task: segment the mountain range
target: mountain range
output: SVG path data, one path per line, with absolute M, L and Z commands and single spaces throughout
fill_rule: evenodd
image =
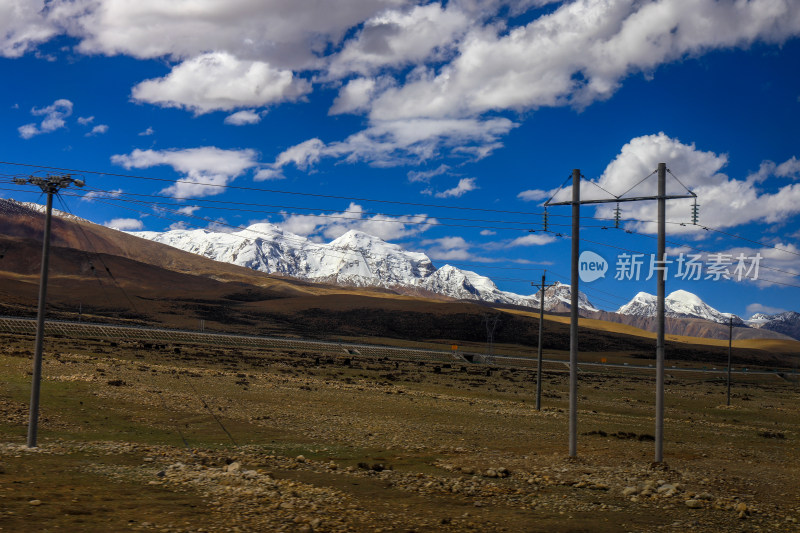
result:
M 160 257 L 159 262 L 188 273 L 207 271 L 209 267 L 191 264 L 190 257 L 209 258 L 222 269 L 227 265 L 262 275 L 266 274 L 322 288 L 340 286 L 382 291 L 414 297 L 462 300 L 504 306 L 521 306 L 538 309 L 538 294 L 522 295 L 500 290 L 489 277 L 448 265 L 437 268 L 424 253 L 406 251 L 399 246 L 358 231 L 349 231 L 328 244 L 318 243 L 283 230 L 273 224 L 259 224 L 234 232 L 217 232 L 209 230 L 175 230 L 164 232 L 122 232 L 101 227 L 68 214 L 56 212 L 57 218 L 83 226 L 84 230 L 57 233 L 55 243 L 82 248 L 87 231 L 94 235 L 90 248 L 96 253 L 98 247 L 132 259 Z M 690 292 L 678 290 L 666 297 L 667 334 L 728 339 L 730 315 L 715 309 Z M 581 316 L 620 323 L 651 331 L 655 330 L 656 296 L 640 292 L 631 301 L 612 312 L 598 310 L 583 293 L 579 293 Z M 757 314 L 745 321 L 734 315 L 734 338 L 771 338 L 775 339 L 800 338 L 800 313 L 787 312 L 774 315 Z M 569 312 L 570 286 L 557 283 L 545 292 L 545 309 L 550 313 Z M 40 217 L 44 206 L 1 200 L 0 211 L 22 221 L 35 211 Z M 6 228 L 16 235 L 31 236 L 38 232 L 26 223 Z M 226 271 L 224 275 L 242 279 L 241 274 Z M 84 267 L 94 272 L 94 267 L 88 262 Z M 165 250 L 186 254 L 179 257 Z M 218 274 L 209 272 L 213 279 L 220 279 Z
M 447 264 L 437 268 L 429 257 L 423 253 L 408 251 L 399 246 L 359 231 L 350 230 L 329 243 L 319 243 L 284 230 L 274 224 L 260 223 L 234 232 L 222 232 L 205 229 L 188 230 L 178 229 L 162 232 L 129 232 L 133 235 L 181 249 L 215 260 L 234 264 L 271 274 L 278 274 L 317 283 L 326 283 L 357 287 L 380 287 L 404 294 L 432 295 L 497 304 L 539 308 L 539 294 L 522 295 L 500 290 L 490 278 Z M 729 321 L 736 327 L 735 338 L 767 337 L 772 338 L 800 338 L 800 314 L 790 312 L 775 316 L 758 315 L 746 321 L 735 315 L 718 311 L 694 294 L 684 290 L 677 290 L 666 296 L 665 305 L 669 333 L 684 333 L 717 338 L 727 338 Z M 653 331 L 655 327 L 656 295 L 641 292 L 614 312 L 599 311 L 583 293 L 579 291 L 579 307 L 583 316 L 624 323 Z M 545 310 L 556 313 L 569 311 L 571 290 L 569 285 L 557 282 L 545 292 Z
M 380 287 L 406 293 L 425 292 L 462 300 L 470 300 L 528 307 L 539 307 L 539 294 L 522 295 L 500 290 L 490 278 L 449 265 L 436 268 L 430 258 L 423 253 L 404 250 L 400 246 L 356 230 L 350 230 L 329 243 L 317 243 L 268 223 L 258 223 L 236 232 L 221 232 L 204 229 L 189 230 L 177 229 L 164 232 L 129 232 L 133 235 L 188 251 L 211 259 L 243 266 L 266 273 L 283 275 L 319 283 L 328 283 L 357 287 Z M 571 296 L 570 285 L 557 283 L 545 292 L 545 310 L 553 312 L 568 311 Z M 590 312 L 599 310 L 580 292 L 578 305 L 582 310 Z

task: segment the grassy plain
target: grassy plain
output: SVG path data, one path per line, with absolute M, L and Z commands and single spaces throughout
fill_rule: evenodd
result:
M 579 384 L 579 458 L 567 458 L 567 377 L 565 365 L 546 366 L 542 411 L 534 409 L 536 371 L 454 363 L 450 365 L 293 353 L 226 349 L 196 345 L 146 346 L 140 343 L 58 339 L 46 341 L 39 449 L 25 449 L 32 338 L 6 335 L 0 339 L 0 530 L 6 531 L 642 531 L 799 531 L 800 512 L 799 384 L 789 375 L 735 375 L 731 407 L 725 405 L 725 384 L 721 374 L 667 371 L 664 464 L 653 464 L 653 376 L 650 370 L 603 366 L 582 368 Z M 581 360 L 642 363 L 624 352 L 581 353 Z

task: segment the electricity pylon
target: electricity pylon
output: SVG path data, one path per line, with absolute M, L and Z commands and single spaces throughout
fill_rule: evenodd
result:
M 82 180 L 74 179 L 69 175 L 49 175 L 45 177 L 31 176 L 27 178 L 15 178 L 14 182 L 20 185 L 32 184 L 40 187 L 47 197 L 45 226 L 44 230 L 37 319 L 31 395 L 27 441 L 27 447 L 32 448 L 37 447 L 38 418 L 42 361 L 42 349 L 44 333 L 45 309 L 47 286 L 52 212 L 52 199 L 54 194 L 74 183 L 77 187 L 83 187 L 84 183 Z

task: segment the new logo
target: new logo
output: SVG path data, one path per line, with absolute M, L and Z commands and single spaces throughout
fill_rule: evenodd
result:
M 604 258 L 593 252 L 589 251 L 585 251 L 580 254 L 579 261 L 579 276 L 581 281 L 588 283 L 605 276 L 608 269 L 608 264 Z

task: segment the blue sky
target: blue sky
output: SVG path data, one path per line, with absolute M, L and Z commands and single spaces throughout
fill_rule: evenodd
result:
M 569 238 L 569 207 L 549 208 L 552 233 L 542 233 L 541 204 L 575 169 L 616 196 L 649 174 L 663 160 L 671 170 L 670 191 L 682 192 L 673 175 L 699 195 L 700 226 L 668 225 L 669 253 L 752 257 L 761 253 L 759 281 L 687 280 L 668 275 L 667 290 L 688 289 L 719 310 L 747 316 L 756 311 L 800 310 L 800 226 L 800 4 L 792 0 L 711 1 L 463 1 L 342 0 L 332 12 L 323 1 L 240 0 L 218 3 L 104 0 L 48 1 L 0 1 L 0 127 L 1 160 L 33 167 L 2 164 L 3 196 L 25 201 L 42 201 L 36 192 L 9 183 L 8 176 L 37 172 L 48 166 L 157 178 L 174 183 L 81 172 L 87 188 L 63 199 L 73 214 L 122 229 L 223 228 L 267 220 L 313 240 L 328 241 L 350 229 L 359 229 L 431 256 L 437 266 L 449 263 L 493 278 L 500 288 L 527 295 L 545 267 L 551 280 L 569 281 Z M 620 253 L 654 253 L 654 204 L 621 204 L 624 230 L 601 229 L 614 206 L 583 209 L 582 249 L 598 253 L 610 263 L 607 277 L 581 286 L 598 308 L 615 309 L 641 291 L 655 293 L 655 280 L 614 280 Z M 669 202 L 668 219 L 677 223 L 690 221 L 690 201 Z M 655 194 L 653 176 L 632 192 Z M 604 195 L 600 189 L 584 182 L 584 195 Z

